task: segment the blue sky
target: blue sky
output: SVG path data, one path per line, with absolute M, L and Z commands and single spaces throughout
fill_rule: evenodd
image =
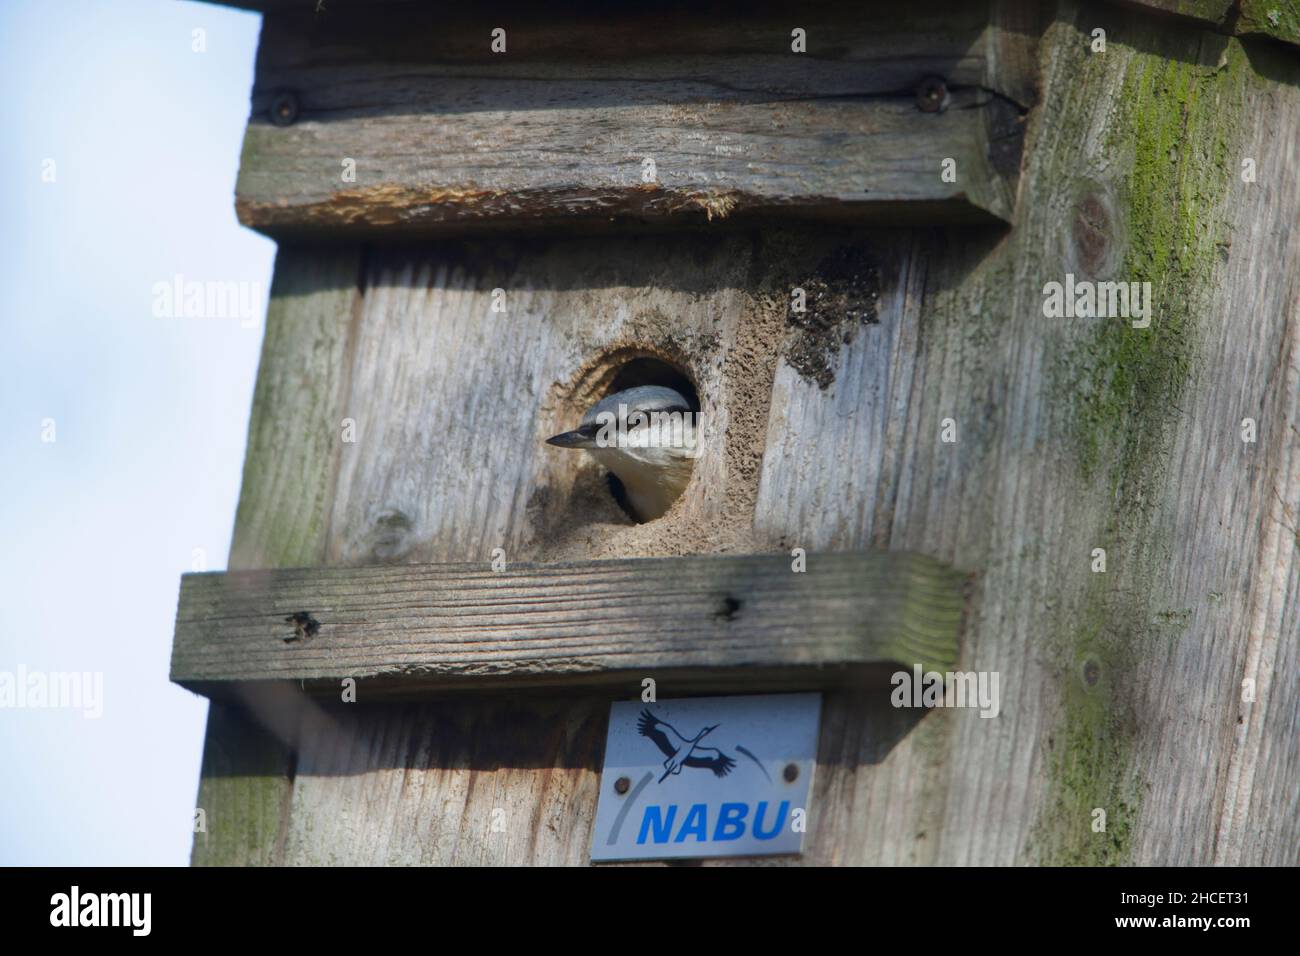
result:
M 5 0 L 0 5 L 0 131 L 6 174 L 0 187 L 0 330 L 0 672 L 103 672 L 103 716 L 96 720 L 67 709 L 0 708 L 0 864 L 186 864 L 206 713 L 205 701 L 167 682 L 168 660 L 179 578 L 202 548 L 210 571 L 226 566 L 275 244 L 238 226 L 232 200 L 260 20 L 257 15 L 204 4 L 154 0 Z M 189 280 L 254 283 L 260 294 L 252 324 L 233 318 L 161 318 L 154 316 L 154 286 L 179 274 Z M 204 30 L 205 52 L 194 51 L 194 30 Z

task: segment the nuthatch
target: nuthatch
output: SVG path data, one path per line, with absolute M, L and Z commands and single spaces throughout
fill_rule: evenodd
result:
M 621 481 L 636 517 L 642 521 L 654 520 L 664 515 L 688 484 L 697 450 L 698 431 L 695 417 L 685 397 L 670 387 L 649 385 L 630 388 L 607 396 L 588 410 L 577 429 L 548 438 L 546 442 L 560 447 L 584 449 Z

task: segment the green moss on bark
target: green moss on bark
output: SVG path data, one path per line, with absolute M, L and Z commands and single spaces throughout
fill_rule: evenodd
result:
M 1064 654 L 1066 666 L 1058 681 L 1063 717 L 1046 742 L 1049 765 L 1049 805 L 1036 834 L 1039 856 L 1049 863 L 1068 865 L 1117 865 L 1129 861 L 1130 841 L 1142 800 L 1142 785 L 1133 772 L 1136 720 L 1130 709 L 1127 681 L 1136 657 L 1134 648 L 1142 638 L 1134 616 L 1110 589 L 1104 575 L 1096 574 Z M 1094 830 L 1096 810 L 1105 811 L 1104 830 Z
M 1089 70 L 1124 70 L 1107 131 L 1107 155 L 1126 175 L 1109 174 L 1119 221 L 1114 232 L 1127 240 L 1116 272 L 1087 279 L 1151 283 L 1151 326 L 1142 330 L 1123 318 L 1082 319 L 1095 324 L 1062 357 L 1057 378 L 1081 480 L 1109 503 L 1108 523 L 1096 535 L 1109 549 L 1110 574 L 1092 574 L 1082 596 L 1068 604 L 1054 638 L 1062 716 L 1048 740 L 1049 790 L 1029 852 L 1043 863 L 1107 865 L 1127 863 L 1146 785 L 1135 748 L 1139 730 L 1130 678 L 1152 641 L 1161 639 L 1149 605 L 1158 588 L 1154 570 L 1168 565 L 1169 542 L 1161 540 L 1150 509 L 1166 473 L 1181 401 L 1189 381 L 1212 288 L 1214 268 L 1227 241 L 1223 211 L 1239 170 L 1237 152 L 1249 68 L 1239 41 L 1192 30 L 1170 31 L 1134 51 L 1111 46 L 1110 60 L 1089 63 Z M 1096 808 L 1106 811 L 1105 832 L 1092 828 Z
M 1244 109 L 1238 74 L 1245 59 L 1237 42 L 1225 40 L 1224 61 L 1219 69 L 1151 53 L 1134 53 L 1128 64 L 1108 147 L 1116 155 L 1132 154 L 1130 175 L 1120 184 L 1119 205 L 1126 213 L 1127 248 L 1117 280 L 1150 283 L 1153 298 L 1151 327 L 1137 328 L 1124 319 L 1098 319 L 1092 335 L 1072 351 L 1070 390 L 1077 401 L 1074 431 L 1079 464 L 1085 481 L 1103 479 L 1120 500 L 1134 498 L 1167 448 L 1168 426 L 1175 418 L 1197 346 L 1197 326 L 1220 245 L 1225 241 L 1219 212 L 1228 187 L 1236 175 L 1231 146 L 1239 137 L 1236 120 Z

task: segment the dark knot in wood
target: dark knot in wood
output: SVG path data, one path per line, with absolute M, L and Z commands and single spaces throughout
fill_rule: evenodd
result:
M 1098 275 L 1104 270 L 1110 254 L 1112 227 L 1111 215 L 1106 202 L 1100 194 L 1090 191 L 1081 197 L 1075 207 L 1072 225 L 1072 233 L 1076 260 L 1088 275 Z

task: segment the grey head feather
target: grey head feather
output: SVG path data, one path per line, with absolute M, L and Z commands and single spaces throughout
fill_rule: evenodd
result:
M 617 418 L 620 405 L 625 405 L 627 416 L 637 412 L 690 412 L 690 406 L 686 399 L 677 391 L 669 387 L 656 385 L 647 385 L 626 389 L 609 395 L 590 408 L 581 420 L 583 425 L 595 424 L 599 415 L 606 412 L 610 413 Z

